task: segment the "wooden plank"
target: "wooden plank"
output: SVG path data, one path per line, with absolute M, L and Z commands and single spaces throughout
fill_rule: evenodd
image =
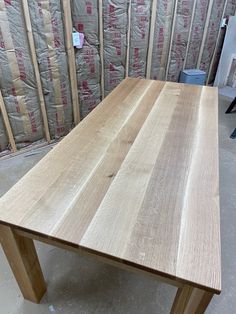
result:
M 212 68 L 213 64 L 215 60 L 216 52 L 218 45 L 219 40 L 221 31 L 221 27 L 220 25 L 219 29 L 216 42 L 212 58 L 211 59 L 210 65 L 207 78 L 206 83 L 209 84 L 209 80 L 211 76 Z M 224 18 L 225 14 L 226 7 L 228 2 L 226 1 L 228 0 L 225 0 L 225 2 L 222 14 L 221 21 Z
M 8 116 L 5 106 L 1 91 L 0 92 L 0 110 L 2 114 L 4 124 L 5 124 L 7 134 L 11 147 L 12 151 L 15 152 L 17 151 L 17 149 L 11 127 Z
M 197 68 L 199 69 L 200 67 L 202 56 L 206 39 L 207 35 L 208 28 L 213 5 L 214 4 L 214 0 L 209 0 L 208 9 L 205 23 L 203 36 L 199 53 L 197 64 Z
M 141 269 L 131 266 L 127 264 L 122 264 L 118 262 L 105 257 L 96 255 L 81 249 L 77 246 L 72 246 L 68 243 L 56 240 L 55 240 L 51 237 L 46 237 L 24 231 L 20 229 L 15 229 L 14 232 L 19 235 L 25 237 L 35 240 L 66 250 L 81 254 L 84 256 L 95 259 L 101 262 L 120 268 L 134 273 L 141 274 L 148 276 L 149 276 L 154 279 L 165 283 L 179 288 L 183 287 L 183 284 L 181 282 L 174 280 L 176 279 L 171 279 L 155 275 L 151 273 Z
M 0 199 L 0 222 L 15 226 L 20 229 L 81 249 L 92 254 L 104 257 L 114 262 L 124 264 L 149 273 L 219 294 L 221 287 L 219 218 L 218 179 L 217 89 L 208 87 L 126 78 L 112 93 L 37 165 L 8 192 Z
M 105 96 L 104 83 L 105 85 L 104 79 L 105 81 L 104 72 L 104 48 L 103 23 L 103 0 L 99 0 L 98 4 L 99 16 L 99 33 L 100 49 L 100 53 L 101 71 L 101 86 L 102 98 L 103 100 Z
M 37 88 L 39 97 L 41 113 L 42 113 L 43 122 L 45 135 L 47 140 L 49 144 L 51 140 L 50 135 L 48 122 L 46 110 L 41 81 L 39 69 L 37 60 L 35 47 L 33 35 L 32 31 L 32 27 L 31 23 L 29 10 L 28 5 L 28 1 L 26 0 L 22 0 L 22 5 L 23 11 L 26 27 L 29 44 L 31 56 L 35 74 Z
M 33 240 L 24 237 L 16 234 L 14 232 L 10 227 L 6 226 L 0 225 L 0 242 L 16 279 L 19 285 L 19 287 L 25 299 L 38 303 L 42 297 L 46 290 L 46 287 L 41 269 L 39 263 L 36 251 L 34 245 Z
M 166 83 L 149 116 L 145 122 L 120 169 L 103 200 L 80 243 L 85 248 L 111 256 L 118 256 L 122 260 L 126 260 L 151 269 L 155 269 L 162 273 L 174 276 L 201 284 L 205 287 L 210 287 L 215 291 L 220 291 L 220 249 L 218 192 L 217 133 L 217 89 L 210 89 L 192 86 Z M 183 122 L 186 127 L 178 128 Z M 207 265 L 201 269 L 198 265 Z M 202 160 L 206 162 L 207 166 L 202 164 Z M 188 226 L 184 225 L 187 219 Z
M 126 75 L 124 76 L 128 77 L 129 75 L 129 63 L 130 59 L 129 61 L 130 53 L 130 42 L 131 26 L 131 0 L 129 0 L 128 7 L 128 21 L 127 38 L 127 43 L 126 60 Z
M 176 16 L 177 12 L 178 0 L 175 0 L 175 4 L 173 16 L 172 21 L 172 28 L 170 41 L 169 50 L 168 59 L 167 63 L 166 70 L 165 80 L 167 80 L 169 68 L 171 60 L 171 53 L 173 40 L 175 28 Z
M 171 311 L 171 314 L 177 314 L 181 313 L 186 314 L 190 314 L 195 313 L 200 314 L 204 314 L 206 309 L 210 302 L 213 296 L 213 294 L 209 292 L 188 286 L 184 286 L 183 288 L 179 288 L 176 295 Z
M 157 6 L 157 0 L 153 0 L 152 5 L 151 13 L 150 30 L 149 36 L 148 51 L 147 63 L 146 78 L 150 80 L 152 62 L 153 46 L 154 40 L 155 26 Z
M 72 98 L 73 112 L 75 126 L 79 123 L 80 119 L 80 108 L 78 92 L 78 85 L 76 72 L 75 59 L 75 54 L 72 39 L 72 35 L 73 29 L 71 13 L 71 5 L 70 1 L 66 0 L 62 0 L 62 4 L 64 16 L 65 37 L 66 49 L 68 60 L 69 71 L 70 77 L 70 81 Z

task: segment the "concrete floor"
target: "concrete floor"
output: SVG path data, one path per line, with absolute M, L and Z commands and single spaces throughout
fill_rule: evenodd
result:
M 78 314 L 92 313 L 153 314 L 169 313 L 176 289 L 146 276 L 130 273 L 77 254 L 36 242 L 36 246 L 47 283 L 48 289 L 39 306 L 23 299 L 3 253 L 0 248 L 0 313 L 4 314 L 11 313 L 33 314 L 60 313 Z M 219 109 L 220 153 L 220 179 L 221 213 L 223 290 L 220 296 L 215 296 L 207 311 L 208 314 L 236 313 L 236 273 L 236 246 L 235 242 L 236 231 L 236 141 L 228 137 L 236 126 L 236 114 L 225 115 L 224 112 L 229 104 L 230 100 L 221 97 Z M 2 195 L 51 149 L 47 147 L 9 159 L 0 161 L 0 195 Z

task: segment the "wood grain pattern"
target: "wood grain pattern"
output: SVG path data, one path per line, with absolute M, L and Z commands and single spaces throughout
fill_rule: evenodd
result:
M 194 86 L 175 83 L 127 78 L 85 119 L 0 200 L 0 222 L 58 241 L 142 270 L 217 293 L 221 291 L 220 237 L 218 175 L 218 135 L 217 88 Z
M 204 314 L 206 309 L 210 302 L 213 296 L 212 292 L 207 292 L 203 290 L 196 288 L 188 286 L 184 286 L 184 287 L 178 289 L 173 305 L 171 310 L 171 314 L 180 314 L 178 313 L 187 314 Z
M 76 126 L 80 121 L 80 106 L 78 92 L 78 86 L 76 70 L 75 53 L 73 44 L 72 40 L 72 36 L 73 28 L 71 12 L 72 12 L 71 7 L 71 2 L 66 0 L 62 0 L 62 5 L 64 16 L 65 39 L 66 48 L 68 61 L 68 65 L 70 78 L 71 91 L 73 110 L 73 112 L 74 122 Z
M 0 242 L 2 246 L 11 268 L 18 283 L 22 293 L 25 299 L 38 303 L 42 297 L 46 290 L 46 287 L 41 269 L 39 263 L 36 251 L 34 245 L 33 240 L 16 234 L 10 227 L 6 226 L 0 225 Z

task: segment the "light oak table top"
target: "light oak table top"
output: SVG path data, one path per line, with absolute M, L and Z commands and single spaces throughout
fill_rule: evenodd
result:
M 220 230 L 219 203 L 218 150 L 218 97 L 216 88 L 188 85 L 175 83 L 127 78 L 86 118 L 8 192 L 0 199 L 0 223 L 81 249 L 142 270 L 194 286 L 218 294 L 221 289 Z

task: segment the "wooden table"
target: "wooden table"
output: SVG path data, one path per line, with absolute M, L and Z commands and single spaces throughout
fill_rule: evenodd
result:
M 0 211 L 1 243 L 24 297 L 29 300 L 39 302 L 46 289 L 39 263 L 32 239 L 83 252 L 118 266 L 147 273 L 178 287 L 178 291 L 172 309 L 172 313 L 203 313 L 214 294 L 219 294 L 221 289 L 220 233 L 218 171 L 218 124 L 217 101 L 218 97 L 216 88 L 127 78 L 85 119 L 31 170 L 8 192 L 0 199 Z

